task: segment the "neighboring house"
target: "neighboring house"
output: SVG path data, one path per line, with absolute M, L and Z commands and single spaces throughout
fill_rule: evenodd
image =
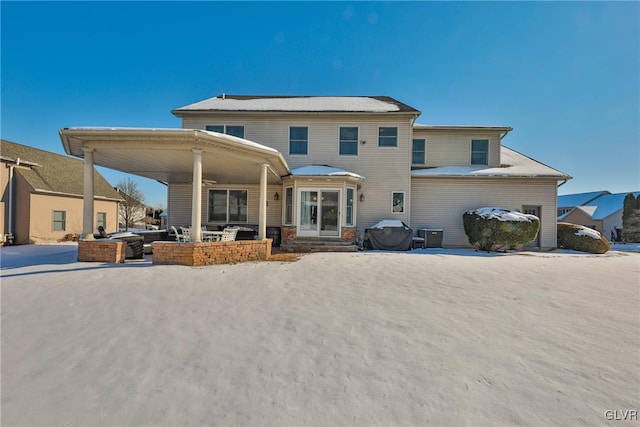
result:
M 0 209 L 0 232 L 3 237 L 3 242 L 8 241 L 18 244 L 23 244 L 55 241 L 69 234 L 81 234 L 83 222 L 83 177 L 84 165 L 80 160 L 0 139 L 0 157 L 2 165 L 0 175 L 0 190 L 2 195 Z M 119 197 L 110 184 L 94 169 L 95 195 L 94 201 L 95 211 L 93 229 L 102 224 L 107 231 L 116 231 Z
M 608 192 L 602 192 L 606 193 L 577 206 L 557 219 L 560 221 L 583 225 L 594 229 L 602 233 L 604 237 L 614 240 L 614 237 L 618 237 L 618 230 L 622 229 L 622 216 L 624 200 L 629 192 L 612 194 Z M 633 192 L 634 197 L 638 197 L 640 192 Z M 558 198 L 565 197 L 569 196 L 561 196 Z
M 421 112 L 390 97 L 333 97 L 237 96 L 223 95 L 173 110 L 173 114 L 182 119 L 182 129 L 75 128 L 60 130 L 66 153 L 84 157 L 83 146 L 99 147 L 92 157 L 85 161 L 158 180 L 168 185 L 168 225 L 218 226 L 229 223 L 259 224 L 262 236 L 267 225 L 281 227 L 283 241 L 302 238 L 355 240 L 365 229 L 385 218 L 399 219 L 414 228 L 439 228 L 444 230 L 444 244 L 450 246 L 469 246 L 462 224 L 462 214 L 467 210 L 485 206 L 499 206 L 536 214 L 541 218 L 540 247 L 556 246 L 556 211 L 557 185 L 572 177 L 501 145 L 502 140 L 512 128 L 503 126 L 435 126 L 414 124 Z
M 577 206 L 586 205 L 593 200 L 603 195 L 610 194 L 610 192 L 605 190 L 606 191 L 598 191 L 582 193 L 578 193 L 558 196 L 557 205 L 558 203 L 557 214 L 558 218 L 566 214 L 572 210 Z

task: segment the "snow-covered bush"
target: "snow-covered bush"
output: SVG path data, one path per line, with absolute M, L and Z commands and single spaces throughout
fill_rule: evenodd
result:
M 516 245 L 525 244 L 534 241 L 540 229 L 540 220 L 536 216 L 502 208 L 486 207 L 464 212 L 463 217 L 464 229 L 471 245 L 477 246 L 480 250 L 487 251 L 509 248 Z
M 610 242 L 597 231 L 584 226 L 570 223 L 557 222 L 557 237 L 558 247 L 596 254 L 602 254 L 606 252 L 610 249 Z

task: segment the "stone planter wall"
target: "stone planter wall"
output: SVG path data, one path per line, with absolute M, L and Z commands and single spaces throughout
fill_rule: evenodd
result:
M 220 242 L 186 243 L 157 241 L 152 243 L 153 257 L 153 263 L 163 265 L 177 265 L 200 266 L 251 261 L 265 261 L 271 256 L 272 238 L 262 240 L 255 240 Z
M 82 240 L 78 241 L 78 261 L 83 262 L 96 262 L 119 263 L 125 263 L 125 242 L 117 240 L 112 240 L 102 239 L 100 240 Z

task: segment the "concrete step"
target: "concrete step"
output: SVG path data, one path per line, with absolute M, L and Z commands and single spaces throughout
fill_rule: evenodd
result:
M 315 238 L 302 239 L 298 239 L 284 242 L 280 245 L 279 249 L 284 252 L 357 252 L 359 247 L 351 242 L 336 240 L 322 240 Z

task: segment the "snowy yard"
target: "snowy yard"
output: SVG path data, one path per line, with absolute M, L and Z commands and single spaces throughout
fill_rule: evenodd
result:
M 571 253 L 480 254 L 470 250 L 435 249 L 403 253 L 370 252 L 310 254 L 293 263 L 270 262 L 202 267 L 152 266 L 150 259 L 119 265 L 76 262 L 77 246 L 70 244 L 2 248 L 1 292 L 2 302 L 2 425 L 169 425 L 364 425 L 637 425 L 637 421 L 609 421 L 605 411 L 640 410 L 640 253 L 615 251 L 602 255 Z

